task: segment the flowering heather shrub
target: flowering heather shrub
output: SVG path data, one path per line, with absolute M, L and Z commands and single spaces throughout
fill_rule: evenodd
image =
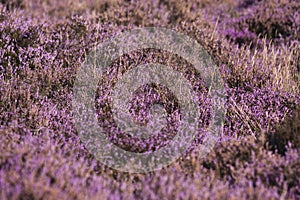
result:
M 145 87 L 139 88 L 133 96 L 131 103 L 131 113 L 137 123 L 145 124 L 149 119 L 149 107 L 155 103 L 162 105 L 167 110 L 167 120 L 168 124 L 160 133 L 156 134 L 153 133 L 153 137 L 147 139 L 143 142 L 135 137 L 125 136 L 114 123 L 111 108 L 111 100 L 110 95 L 112 86 L 116 83 L 118 79 L 125 71 L 133 68 L 139 65 L 149 63 L 158 63 L 166 65 L 176 69 L 176 71 L 181 72 L 190 82 L 194 90 L 197 94 L 199 103 L 202 107 L 199 111 L 201 118 L 199 124 L 200 127 L 205 127 L 208 125 L 209 115 L 209 107 L 210 103 L 206 96 L 207 92 L 203 82 L 189 63 L 183 59 L 172 55 L 170 53 L 157 50 L 148 49 L 144 51 L 131 52 L 131 54 L 122 56 L 120 59 L 113 63 L 108 74 L 104 76 L 99 85 L 99 89 L 96 98 L 97 103 L 96 107 L 99 115 L 100 124 L 104 125 L 106 132 L 110 133 L 110 139 L 116 144 L 121 143 L 123 148 L 139 152 L 148 151 L 159 148 L 165 145 L 167 141 L 174 137 L 179 125 L 178 122 L 180 112 L 177 100 L 169 89 L 160 85 L 146 85 Z
M 291 1 L 285 0 L 281 1 L 275 0 L 269 1 L 262 1 L 255 3 L 251 3 L 251 7 L 245 6 L 248 8 L 242 12 L 241 16 L 237 18 L 232 19 L 229 23 L 231 27 L 225 33 L 228 37 L 233 40 L 240 45 L 245 43 L 249 44 L 250 42 L 255 43 L 259 36 L 278 42 L 283 41 L 299 41 L 299 33 L 300 17 L 298 11 L 300 7 L 299 2 L 295 1 Z
M 299 173 L 299 149 L 293 149 L 289 147 L 284 157 L 278 154 L 269 151 L 265 149 L 263 144 L 264 140 L 258 140 L 256 141 L 252 138 L 244 138 L 240 139 L 221 143 L 217 145 L 215 151 L 202 161 L 203 167 L 214 171 L 216 176 L 224 180 L 228 181 L 230 185 L 235 185 L 244 179 L 248 180 L 258 187 L 263 184 L 267 187 L 272 187 L 277 188 L 279 194 L 284 195 L 290 198 L 299 198 L 299 181 L 297 177 Z M 256 185 L 258 180 L 260 180 L 258 185 Z
M 295 1 L 261 1 L 257 0 L 232 1 L 228 0 L 182 1 L 106 1 L 80 0 L 44 1 L 16 0 L 10 1 L 0 0 L 0 180 L 0 199 L 265 199 L 300 199 L 299 118 L 300 90 L 299 67 L 299 4 Z M 200 106 L 200 127 L 193 143 L 186 153 L 175 162 L 161 170 L 145 174 L 131 174 L 118 171 L 105 166 L 89 152 L 80 140 L 75 127 L 71 106 L 75 76 L 86 55 L 95 45 L 125 30 L 145 26 L 168 27 L 196 39 L 213 58 L 220 68 L 224 80 L 228 99 L 225 105 L 227 110 L 223 134 L 211 152 L 205 157 L 199 157 L 199 144 L 203 143 L 204 128 L 208 126 L 210 118 L 210 102 L 206 95 L 208 90 L 199 75 L 187 61 L 166 51 L 151 49 L 143 49 L 131 52 L 115 60 L 99 83 L 95 104 L 98 114 L 99 124 L 104 125 L 107 133 L 115 144 L 136 152 L 142 152 L 163 146 L 176 131 L 180 112 L 176 98 L 168 89 L 160 85 L 147 85 L 138 89 L 133 95 L 130 109 L 133 119 L 142 124 L 149 121 L 150 105 L 157 102 L 166 108 L 168 116 L 168 124 L 163 131 L 157 133 L 157 137 L 148 141 L 131 141 L 124 137 L 113 123 L 109 103 L 110 89 L 126 71 L 139 65 L 152 62 L 168 65 L 182 74 L 189 80 L 197 96 L 197 100 Z M 260 44 L 249 47 L 249 43 Z
M 295 109 L 295 105 L 299 104 L 299 99 L 292 95 L 286 94 L 281 94 L 281 93 L 263 89 L 255 89 L 250 87 L 247 89 L 243 89 L 227 90 L 230 94 L 227 106 L 227 113 L 225 123 L 225 134 L 228 134 L 232 136 L 251 135 L 255 135 L 259 134 L 261 130 L 266 129 L 275 125 L 282 120 L 285 116 L 291 113 L 288 111 Z

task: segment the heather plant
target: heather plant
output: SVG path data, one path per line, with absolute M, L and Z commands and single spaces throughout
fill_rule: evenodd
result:
M 244 10 L 239 17 L 229 20 L 230 27 L 225 33 L 228 37 L 240 45 L 247 43 L 253 42 L 257 41 L 260 37 L 265 37 L 273 41 L 278 42 L 282 41 L 284 42 L 296 40 L 297 42 L 299 39 L 299 12 L 298 14 L 299 7 L 299 3 L 296 1 L 262 1 L 250 4 L 251 6 Z
M 17 0 L 9 1 L 1 0 L 0 8 L 0 199 L 203 199 L 300 199 L 299 118 L 300 89 L 299 72 L 299 3 L 295 1 L 263 1 L 257 0 L 232 1 L 228 0 L 182 1 L 92 1 L 66 0 L 43 1 Z M 197 95 L 200 111 L 199 129 L 191 146 L 177 161 L 158 171 L 132 174 L 119 171 L 106 166 L 88 151 L 78 135 L 73 117 L 72 108 L 73 87 L 75 76 L 89 52 L 98 44 L 126 30 L 146 26 L 165 27 L 187 35 L 199 42 L 218 65 L 225 84 L 227 100 L 223 133 L 212 150 L 204 157 L 200 156 L 200 145 L 211 117 L 210 102 L 206 95 L 208 90 L 200 77 L 186 60 L 167 51 L 152 49 L 143 49 L 131 52 L 115 60 L 109 67 L 110 71 L 99 81 L 95 104 L 97 111 L 99 124 L 104 125 L 107 133 L 115 144 L 128 150 L 140 152 L 163 146 L 168 138 L 172 138 L 177 128 L 180 111 L 175 97 L 168 89 L 160 85 L 147 85 L 138 89 L 133 95 L 130 112 L 135 121 L 145 125 L 149 120 L 150 106 L 155 102 L 161 104 L 167 111 L 169 125 L 155 139 L 144 143 L 139 140 L 127 143 L 114 124 L 110 104 L 110 90 L 125 72 L 140 65 L 153 62 L 167 65 L 179 72 L 190 82 Z

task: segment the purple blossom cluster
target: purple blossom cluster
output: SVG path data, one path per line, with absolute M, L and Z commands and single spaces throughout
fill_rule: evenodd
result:
M 283 41 L 288 42 L 295 41 L 299 41 L 299 33 L 300 17 L 298 11 L 300 7 L 299 2 L 295 1 L 282 1 L 273 0 L 269 1 L 245 1 L 239 5 L 240 12 L 238 17 L 228 19 L 227 23 L 229 28 L 224 31 L 227 37 L 240 45 L 246 43 L 250 44 L 251 43 L 260 43 L 259 38 L 266 38 L 275 42 L 279 44 Z
M 292 0 L 269 1 L 261 0 L 243 0 L 234 2 L 229 0 L 191 1 L 119 1 L 67 0 L 59 1 L 1 0 L 0 5 L 0 190 L 0 199 L 300 199 L 300 193 L 300 136 L 300 90 L 299 13 L 300 3 Z M 177 97 L 169 89 L 161 85 L 151 84 L 141 87 L 134 93 L 130 102 L 130 113 L 135 122 L 145 126 L 150 120 L 150 109 L 153 104 L 159 104 L 167 111 L 166 126 L 151 137 L 142 139 L 123 134 L 114 121 L 111 106 L 111 89 L 125 72 L 141 64 L 156 63 L 167 65 L 180 73 L 191 83 L 199 108 L 200 117 L 198 130 L 194 140 L 187 152 L 175 162 L 161 170 L 143 174 L 132 174 L 118 171 L 104 165 L 91 154 L 80 139 L 79 134 L 76 130 L 72 110 L 73 87 L 76 74 L 90 50 L 98 44 L 125 30 L 146 26 L 163 27 L 172 29 L 187 35 L 198 41 L 211 56 L 220 68 L 227 95 L 226 110 L 223 132 L 216 145 L 206 157 L 199 156 L 199 146 L 202 142 L 211 118 L 211 102 L 207 94 L 208 90 L 200 76 L 188 61 L 167 51 L 152 49 L 137 50 L 121 56 L 110 65 L 107 73 L 99 80 L 95 102 L 98 117 L 98 121 L 114 144 L 128 151 L 137 152 L 154 151 L 168 144 L 178 129 L 181 112 Z

